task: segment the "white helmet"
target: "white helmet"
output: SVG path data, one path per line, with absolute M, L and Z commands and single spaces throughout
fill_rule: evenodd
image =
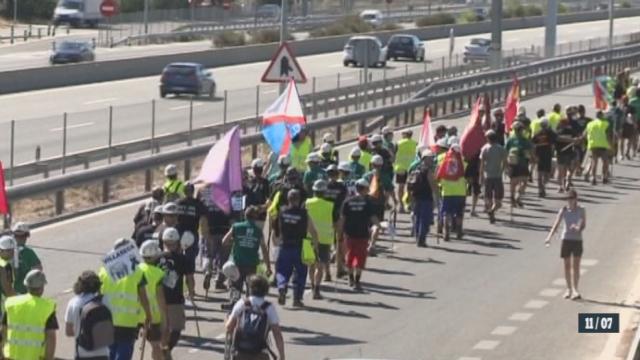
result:
M 383 135 L 392 134 L 393 132 L 391 128 L 392 127 L 386 126 L 382 128 L 381 132 Z
M 327 183 L 326 181 L 322 179 L 319 179 L 315 181 L 312 186 L 312 190 L 315 191 L 322 192 L 327 190 Z
M 313 153 L 309 153 L 306 159 L 307 164 L 308 163 L 313 162 L 318 163 L 322 161 L 321 157 L 315 152 L 311 152 Z
M 371 143 L 379 142 L 383 142 L 381 141 L 383 140 L 381 135 L 380 134 L 376 134 L 371 137 Z
M 14 224 L 11 229 L 14 234 L 17 233 L 22 233 L 26 234 L 30 233 L 30 229 L 28 224 L 24 222 L 18 222 Z
M 233 261 L 229 260 L 224 264 L 222 268 L 222 272 L 229 280 L 233 281 L 237 281 L 240 277 L 240 273 L 237 267 Z
M 169 227 L 164 230 L 162 234 L 162 238 L 163 242 L 176 242 L 180 241 L 180 237 L 179 233 L 175 228 L 171 227 Z
M 351 167 L 349 163 L 345 161 L 341 162 L 340 162 L 338 166 L 338 170 L 341 171 L 347 172 L 351 172 Z
M 356 147 L 352 149 L 350 153 L 350 157 L 360 157 L 361 155 L 361 150 L 357 147 Z
M 382 157 L 383 156 L 378 155 L 374 155 L 371 159 L 371 164 L 376 165 L 383 165 L 384 161 Z
M 260 168 L 264 167 L 264 161 L 262 159 L 258 158 L 257 158 L 253 160 L 251 166 L 252 164 L 252 168 Z
M 172 164 L 170 164 L 166 166 L 164 172 L 165 176 L 173 176 L 177 175 L 177 169 L 176 165 Z
M 320 148 L 320 152 L 323 154 L 330 153 L 332 149 L 331 145 L 327 143 L 323 143 Z
M 287 155 L 280 155 L 278 159 L 278 164 L 283 165 L 290 165 L 291 162 L 289 156 Z
M 159 257 L 162 253 L 162 252 L 159 245 L 159 241 L 155 240 L 146 240 L 141 246 L 139 252 L 140 256 L 144 258 L 155 258 Z
M 325 133 L 323 136 L 323 142 L 334 142 L 335 140 L 333 133 Z
M 0 250 L 12 250 L 16 248 L 16 241 L 13 236 L 7 235 L 5 235 L 0 237 Z
M 182 236 L 180 240 L 181 246 L 184 249 L 190 248 L 195 242 L 195 238 L 194 234 L 190 231 L 185 231 Z

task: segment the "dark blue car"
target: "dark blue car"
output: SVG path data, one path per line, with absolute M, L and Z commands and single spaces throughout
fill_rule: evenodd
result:
M 171 63 L 165 67 L 162 73 L 160 83 L 160 95 L 163 99 L 167 94 L 173 94 L 177 96 L 183 94 L 190 94 L 195 96 L 206 95 L 212 99 L 215 97 L 216 85 L 211 73 L 207 71 L 203 65 L 196 63 Z
M 95 53 L 92 45 L 86 42 L 76 41 L 64 41 L 57 46 L 55 48 L 49 59 L 51 65 L 58 64 L 73 63 L 89 61 L 95 61 Z

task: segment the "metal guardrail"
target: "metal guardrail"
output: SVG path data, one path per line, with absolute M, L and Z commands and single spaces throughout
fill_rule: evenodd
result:
M 494 104 L 502 103 L 506 99 L 514 73 L 518 74 L 525 98 L 545 95 L 557 90 L 591 81 L 595 70 L 602 70 L 606 73 L 614 74 L 626 68 L 636 69 L 640 67 L 640 44 L 616 49 L 543 61 L 508 69 L 480 74 L 476 74 L 454 79 L 443 79 L 432 83 L 424 97 L 397 104 L 336 116 L 309 123 L 312 141 L 322 131 L 330 130 L 335 133 L 337 142 L 354 136 L 353 127 L 358 134 L 365 134 L 386 123 L 393 122 L 397 127 L 416 125 L 421 120 L 424 107 L 430 105 L 434 118 L 467 113 L 477 96 L 483 94 L 488 95 Z M 34 221 L 61 215 L 66 211 L 78 210 L 65 208 L 65 193 L 70 192 L 95 191 L 95 186 L 99 186 L 100 202 L 87 205 L 91 208 L 107 203 L 116 203 L 127 200 L 113 198 L 114 184 L 118 179 L 144 173 L 144 180 L 129 184 L 129 191 L 135 191 L 137 197 L 142 191 L 150 191 L 153 182 L 154 170 L 168 163 L 184 161 L 184 178 L 189 178 L 192 171 L 193 159 L 204 156 L 212 145 L 207 143 L 132 160 L 48 179 L 10 187 L 7 191 L 13 207 L 14 215 Z M 52 200 L 53 210 L 38 214 L 39 219 L 33 219 L 33 209 L 28 207 L 21 208 L 21 202 L 40 196 L 49 196 L 55 194 Z M 255 157 L 264 144 L 260 133 L 243 135 L 241 142 L 243 150 Z M 384 121 L 369 121 L 384 117 Z

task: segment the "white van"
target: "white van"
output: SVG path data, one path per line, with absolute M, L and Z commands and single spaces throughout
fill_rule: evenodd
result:
M 383 15 L 381 11 L 379 10 L 365 10 L 361 12 L 359 16 L 361 19 L 374 27 L 378 27 L 382 25 L 383 21 Z
M 365 62 L 368 67 L 385 67 L 386 65 L 387 50 L 378 38 L 373 36 L 354 36 L 349 39 L 344 48 L 343 55 L 343 64 L 345 67 L 351 64 L 355 66 L 365 66 Z
M 63 23 L 66 23 L 74 27 L 80 27 L 84 26 L 95 27 L 102 21 L 102 16 L 100 11 L 100 7 L 102 0 L 59 0 L 54 11 L 53 20 L 54 25 L 57 26 Z

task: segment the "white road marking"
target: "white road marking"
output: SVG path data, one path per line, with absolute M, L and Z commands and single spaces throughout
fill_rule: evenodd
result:
M 265 94 L 269 94 L 276 93 L 279 91 L 276 89 L 272 89 L 274 90 L 264 91 L 261 93 Z
M 475 357 L 461 357 L 457 360 L 482 360 L 481 358 Z
M 169 108 L 169 110 L 174 111 L 178 110 L 189 109 L 191 105 L 190 104 L 186 104 L 186 105 L 177 106 Z M 194 103 L 193 106 L 194 107 L 202 106 L 204 104 L 200 103 Z
M 491 333 L 491 335 L 500 335 L 505 336 L 513 334 L 517 329 L 517 327 L 511 326 L 497 326 Z
M 352 76 L 347 76 L 339 78 L 342 80 L 340 81 L 345 80 L 351 80 L 355 78 Z
M 490 340 L 483 340 L 479 342 L 473 347 L 473 349 L 480 350 L 492 350 L 496 348 L 500 343 L 500 341 Z
M 552 288 L 545 288 L 547 289 L 543 289 L 539 294 L 540 296 L 547 297 L 555 297 L 559 295 L 562 291 L 562 289 Z
M 563 278 L 556 278 L 552 283 L 553 285 L 560 286 L 566 286 L 566 280 Z
M 101 99 L 89 101 L 82 103 L 85 105 L 89 105 L 101 103 L 110 102 L 117 100 L 117 98 L 104 98 L 106 99 Z
M 582 268 L 581 267 L 580 272 L 581 275 L 585 274 L 588 270 L 589 269 Z
M 345 65 L 343 64 L 339 63 L 341 64 L 334 64 L 327 66 L 330 68 L 337 68 L 342 67 Z
M 189 350 L 188 353 L 192 354 L 197 352 L 200 350 L 197 348 L 193 348 Z
M 221 340 L 225 339 L 226 335 L 226 333 L 222 333 L 218 335 L 214 338 L 217 340 Z
M 595 259 L 582 259 L 581 261 L 581 265 L 584 266 L 589 267 L 597 265 L 599 262 L 599 260 Z
M 531 300 L 525 304 L 524 307 L 528 309 L 540 309 L 547 305 L 550 302 L 543 300 Z
M 94 122 L 87 122 L 85 123 L 81 123 L 73 125 L 67 125 L 67 130 L 83 127 L 90 126 L 94 124 Z M 65 129 L 62 127 L 58 127 L 60 128 L 53 128 L 48 131 L 52 132 L 57 132 L 62 131 Z
M 530 320 L 533 316 L 535 314 L 531 313 L 525 313 L 519 312 L 517 313 L 513 313 L 509 318 L 509 320 L 516 321 L 526 321 Z

